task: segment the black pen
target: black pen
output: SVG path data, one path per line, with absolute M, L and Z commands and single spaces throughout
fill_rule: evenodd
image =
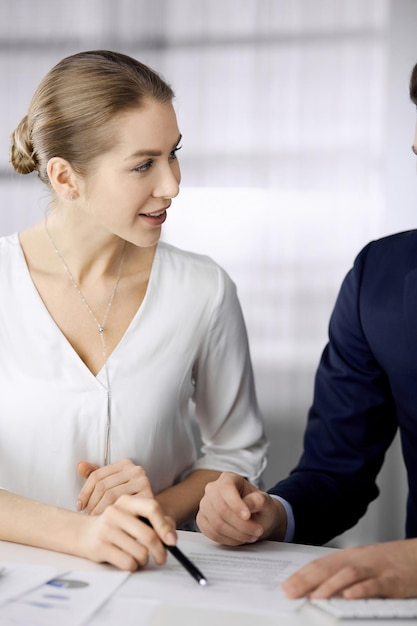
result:
M 207 585 L 207 580 L 201 572 L 184 554 L 177 546 L 168 545 L 162 542 L 164 546 L 178 561 L 199 584 L 203 586 Z M 151 522 L 146 518 L 142 516 L 138 516 L 140 520 L 152 528 Z

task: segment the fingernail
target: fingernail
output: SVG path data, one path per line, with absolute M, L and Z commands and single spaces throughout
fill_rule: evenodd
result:
M 287 596 L 287 597 L 291 597 L 290 598 L 296 595 L 296 591 L 292 585 L 289 585 L 285 583 L 284 582 L 281 586 L 282 589 Z
M 176 535 L 173 533 L 171 532 L 166 535 L 166 539 L 168 544 L 171 545 L 176 543 Z
M 322 592 L 318 591 L 313 591 L 309 596 L 310 599 L 325 599 L 326 597 L 325 593 L 323 596 Z
M 251 516 L 250 515 L 247 510 L 241 510 L 240 514 L 243 519 L 249 519 L 247 518 Z
M 81 500 L 77 500 L 76 507 L 77 511 L 81 511 L 82 509 L 82 504 Z

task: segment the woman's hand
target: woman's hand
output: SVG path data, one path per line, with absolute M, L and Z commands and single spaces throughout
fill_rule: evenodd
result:
M 205 494 L 200 503 L 199 511 L 196 519 L 199 529 L 211 539 L 219 543 L 232 546 L 254 542 L 261 539 L 267 539 L 280 540 L 284 537 L 286 528 L 286 515 L 282 504 L 268 494 L 258 489 L 241 476 L 226 471 L 215 481 L 208 484 L 205 490 Z
M 95 562 L 107 562 L 121 569 L 132 571 L 147 564 L 150 555 L 157 564 L 163 564 L 166 560 L 166 551 L 163 543 L 170 545 L 176 545 L 176 535 L 174 521 L 170 518 L 163 515 L 161 508 L 155 499 L 140 496 L 122 495 L 115 504 L 107 506 L 103 514 L 91 516 L 79 516 L 80 527 L 77 532 L 78 538 L 78 547 L 76 553 Z M 145 517 L 151 522 L 152 528 L 138 519 L 139 515 Z
M 292 575 L 283 583 L 282 588 L 289 598 L 297 598 L 307 595 L 311 598 L 320 599 L 340 595 L 347 599 L 357 599 L 374 597 L 385 598 L 405 598 L 417 596 L 417 539 L 408 539 L 357 547 L 341 550 L 311 562 Z
M 114 463 L 100 468 L 88 462 L 82 461 L 77 465 L 77 470 L 80 475 L 87 479 L 79 494 L 77 502 L 77 511 L 85 511 L 91 515 L 100 515 L 110 505 L 115 503 L 121 495 L 141 495 L 152 499 L 154 495 L 145 470 L 128 459 L 124 459 Z

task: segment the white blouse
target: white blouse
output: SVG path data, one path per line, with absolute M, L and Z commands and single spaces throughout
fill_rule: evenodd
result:
M 208 257 L 186 252 L 161 242 L 157 247 L 146 295 L 124 336 L 107 361 L 112 397 L 111 462 L 127 457 L 147 470 L 155 493 L 173 485 L 195 468 L 235 471 L 258 483 L 265 465 L 267 445 L 256 399 L 246 331 L 235 287 L 227 273 Z M 79 357 L 50 316 L 31 279 L 17 234 L 0 238 L 0 485 L 4 488 L 30 498 L 74 510 L 78 494 L 84 481 L 77 473 L 77 463 L 82 460 L 103 465 L 107 411 L 107 392 L 105 367 L 95 377 Z M 201 440 L 201 451 L 195 443 L 195 423 Z

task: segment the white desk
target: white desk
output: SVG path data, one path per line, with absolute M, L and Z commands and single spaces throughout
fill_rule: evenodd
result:
M 273 626 L 278 624 L 282 626 L 329 626 L 340 623 L 334 617 L 329 616 L 319 609 L 308 604 L 304 604 L 296 613 L 280 613 L 273 616 L 242 613 L 227 611 L 194 608 L 183 606 L 167 605 L 158 606 L 152 618 L 152 626 L 254 626 Z M 7 561 L 64 567 L 70 570 L 93 570 L 97 571 L 111 567 L 97 564 L 83 559 L 45 550 L 0 541 L 0 561 Z M 280 555 L 287 550 L 304 552 L 308 552 L 315 556 L 319 556 L 329 552 L 328 548 L 280 544 Z M 185 536 L 187 541 L 200 542 L 200 534 L 180 531 L 178 537 Z M 406 624 L 410 625 L 410 621 L 395 620 L 383 622 L 385 626 L 392 624 L 396 626 Z M 372 626 L 378 622 L 365 622 L 354 620 L 354 626 L 361 626 L 365 624 Z M 278 545 L 271 542 L 272 547 Z M 0 624 L 1 622 L 1 608 L 0 610 Z

